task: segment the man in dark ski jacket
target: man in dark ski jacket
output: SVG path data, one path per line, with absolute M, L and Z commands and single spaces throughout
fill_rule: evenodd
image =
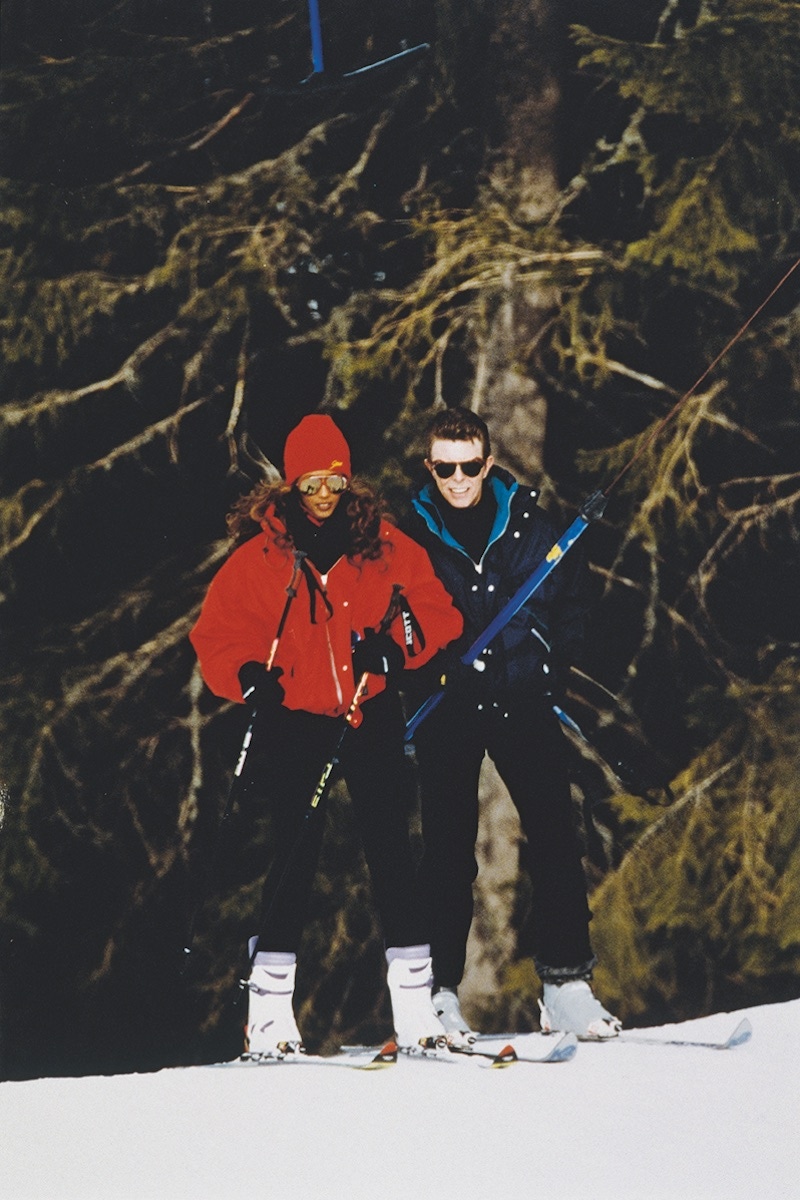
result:
M 583 1038 L 604 1038 L 616 1035 L 620 1024 L 595 998 L 589 982 L 595 961 L 589 937 L 590 917 L 578 837 L 574 826 L 564 740 L 552 704 L 558 700 L 563 675 L 579 654 L 585 615 L 585 572 L 578 550 L 566 558 L 472 664 L 465 668 L 459 657 L 543 560 L 558 534 L 537 503 L 536 492 L 519 484 L 508 472 L 494 466 L 487 425 L 469 410 L 458 408 L 439 412 L 429 428 L 427 466 L 432 479 L 414 498 L 413 536 L 426 547 L 437 574 L 465 618 L 464 637 L 437 656 L 426 681 L 431 691 L 445 683 L 444 699 L 417 729 L 415 743 L 421 789 L 424 850 L 420 879 L 429 912 L 436 1012 L 449 1033 L 471 1036 L 457 1001 L 473 910 L 472 886 L 477 873 L 478 779 L 485 752 L 491 757 L 515 804 L 527 842 L 533 894 L 533 939 L 536 967 L 543 984 L 542 1028 L 571 1031 Z

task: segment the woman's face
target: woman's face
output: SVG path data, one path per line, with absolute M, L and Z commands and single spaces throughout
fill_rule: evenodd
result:
M 300 477 L 296 484 L 303 509 L 315 520 L 321 522 L 329 518 L 336 509 L 349 485 L 349 479 L 340 473 L 328 471 L 321 471 L 306 474 Z

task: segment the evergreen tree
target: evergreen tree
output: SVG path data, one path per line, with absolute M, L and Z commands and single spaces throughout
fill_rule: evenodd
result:
M 206 585 L 225 553 L 223 512 L 279 456 L 286 432 L 307 410 L 334 407 L 356 450 L 399 509 L 418 458 L 420 420 L 435 403 L 472 402 L 496 427 L 499 456 L 524 477 L 536 470 L 548 505 L 566 516 L 582 495 L 614 477 L 798 257 L 798 5 L 774 0 L 569 7 L 570 38 L 562 5 L 404 0 L 377 14 L 370 0 L 331 0 L 323 6 L 326 74 L 311 80 L 307 7 L 297 2 L 62 4 L 8 1 L 3 7 L 3 189 L 0 208 L 2 695 L 0 777 L 5 1048 L 11 1073 L 142 1066 L 202 1053 L 184 1034 L 236 1036 L 225 1004 L 236 974 L 229 935 L 263 865 L 261 842 L 231 878 L 201 920 L 198 971 L 186 989 L 175 969 L 241 738 L 241 716 L 204 691 L 186 637 Z M 798 986 L 794 782 L 796 778 L 797 538 L 797 321 L 795 275 L 623 477 L 590 548 L 598 594 L 589 674 L 602 685 L 573 682 L 581 720 L 613 760 L 632 751 L 673 783 L 676 806 L 665 813 L 620 788 L 593 751 L 575 747 L 581 797 L 603 818 L 587 830 L 590 867 L 603 885 L 595 906 L 609 992 L 618 985 L 637 1018 L 789 993 Z M 337 791 L 309 956 L 331 974 L 301 981 L 307 1029 L 376 1037 L 386 1019 L 376 931 L 363 914 L 366 882 Z M 532 1016 L 532 982 L 526 966 L 508 967 L 507 1013 Z M 485 920 L 483 945 L 491 988 L 515 949 Z M 361 76 L 345 73 L 424 42 L 432 46 Z M 505 916 L 522 925 L 525 897 L 512 886 Z

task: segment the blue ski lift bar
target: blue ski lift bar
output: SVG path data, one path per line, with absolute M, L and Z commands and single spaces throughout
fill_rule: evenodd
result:
M 312 76 L 324 74 L 324 61 L 323 44 L 319 6 L 319 0 L 308 0 L 308 6 L 311 44 Z M 409 47 L 381 60 L 345 73 L 343 78 L 351 78 L 359 76 L 372 70 L 400 60 L 407 57 L 430 49 L 429 43 L 421 43 L 413 47 Z
M 324 70 L 323 48 L 318 0 L 308 0 L 311 40 L 311 50 L 313 73 L 322 74 Z
M 608 499 L 604 492 L 598 491 L 588 498 L 582 506 L 576 519 L 550 549 L 545 557 L 529 578 L 508 601 L 461 657 L 461 662 L 466 666 L 473 664 L 486 647 L 536 591 L 550 574 L 592 521 L 599 519 L 603 514 Z M 432 694 L 420 707 L 407 723 L 405 737 L 406 742 L 411 741 L 418 727 L 438 705 L 443 697 L 445 689 L 441 688 Z

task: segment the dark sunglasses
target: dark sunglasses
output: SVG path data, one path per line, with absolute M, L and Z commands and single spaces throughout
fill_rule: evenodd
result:
M 347 476 L 339 474 L 321 475 L 312 475 L 298 482 L 297 487 L 301 494 L 308 496 L 317 495 L 324 483 L 329 493 L 335 495 L 340 494 L 348 488 L 349 481 Z
M 456 467 L 460 466 L 463 473 L 466 477 L 474 478 L 478 476 L 482 470 L 485 464 L 485 459 L 474 459 L 466 462 L 436 462 L 431 464 L 433 472 L 441 479 L 446 479 L 451 477 L 455 473 Z

